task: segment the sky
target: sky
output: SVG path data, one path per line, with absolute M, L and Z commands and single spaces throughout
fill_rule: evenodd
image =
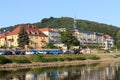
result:
M 0 28 L 5 27 L 13 26 L 18 24 L 33 23 L 39 22 L 44 18 L 54 17 L 56 18 L 65 17 L 69 17 L 74 18 L 76 16 L 77 19 L 87 20 L 96 22 L 103 23 L 110 25 L 114 25 L 115 26 L 120 27 L 120 0 L 0 0 Z

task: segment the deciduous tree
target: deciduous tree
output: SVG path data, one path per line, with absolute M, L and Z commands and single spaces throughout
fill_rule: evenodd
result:
M 73 45 L 77 46 L 81 44 L 79 44 L 80 42 L 75 38 L 77 37 L 73 36 L 73 32 L 69 30 L 67 30 L 64 32 L 59 33 L 61 34 L 61 42 L 62 42 L 66 45 L 68 50 L 71 48 L 69 47 Z

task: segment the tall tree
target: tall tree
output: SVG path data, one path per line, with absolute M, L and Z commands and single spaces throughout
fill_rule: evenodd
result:
M 20 32 L 18 36 L 18 44 L 20 45 L 17 45 L 21 48 L 25 48 L 25 45 L 29 45 L 29 37 L 27 33 L 24 28 L 25 27 L 23 27 Z
M 66 45 L 68 50 L 71 48 L 69 47 L 73 45 L 78 46 L 80 42 L 77 40 L 75 36 L 73 36 L 72 32 L 69 30 L 67 30 L 64 32 L 59 33 L 61 34 L 61 42 L 62 42 Z

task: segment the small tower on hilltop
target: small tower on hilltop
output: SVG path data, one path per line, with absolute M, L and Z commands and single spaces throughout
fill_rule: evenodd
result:
M 77 27 L 77 21 L 75 16 L 74 19 L 73 28 L 73 32 L 79 31 Z

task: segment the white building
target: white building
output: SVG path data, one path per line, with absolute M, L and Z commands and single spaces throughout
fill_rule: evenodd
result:
M 104 41 L 105 49 L 110 49 L 110 46 L 111 48 L 114 44 L 114 41 L 112 37 L 108 34 L 104 34 Z
M 74 36 L 80 41 L 80 45 L 85 46 L 102 46 L 100 47 L 104 46 L 104 38 L 103 33 L 92 32 L 88 31 L 83 31 L 78 29 L 74 29 Z
M 60 43 L 61 35 L 59 33 L 59 29 L 51 28 L 40 28 L 39 30 L 41 31 L 49 37 L 49 43 L 53 43 L 55 46 L 62 47 L 63 49 L 64 45 L 61 41 Z

